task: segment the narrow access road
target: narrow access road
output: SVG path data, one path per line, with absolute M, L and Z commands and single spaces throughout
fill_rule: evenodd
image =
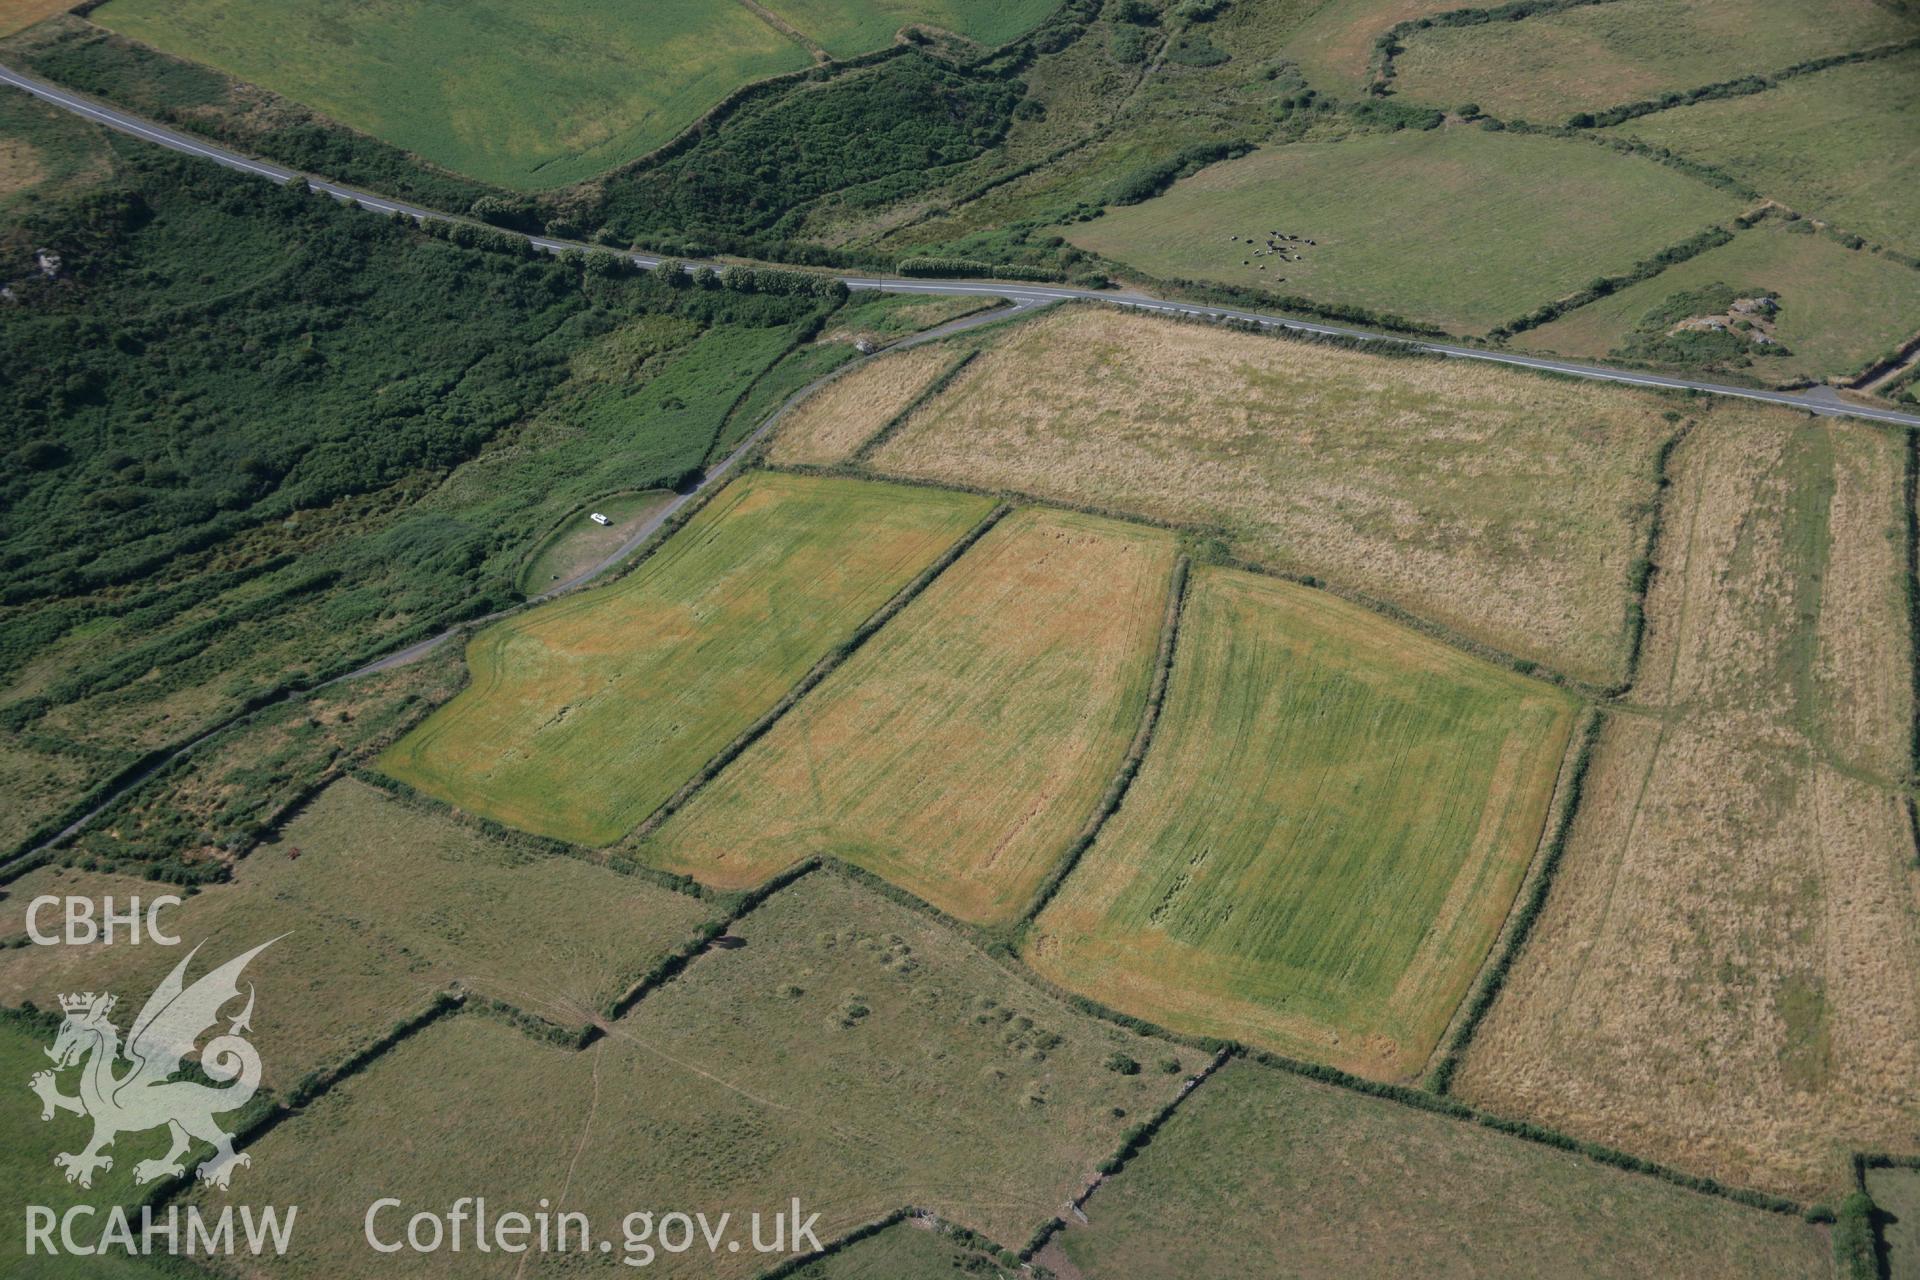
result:
M 1157 298 L 1143 293 L 999 281 L 904 278 L 852 274 L 838 277 L 852 289 L 948 295 L 991 294 L 1025 306 L 1077 299 L 1148 311 L 1210 319 L 1230 319 L 1262 326 L 1394 344 L 1444 356 L 1539 370 L 1596 381 L 1734 397 L 1779 405 L 1823 416 L 1847 416 L 1908 427 L 1920 427 L 1920 414 L 1844 401 L 1826 387 L 1789 391 L 1744 387 L 1450 343 L 1424 341 L 1360 328 L 1238 308 Z M 302 180 L 311 189 L 383 213 L 404 213 L 419 220 L 462 221 L 471 220 L 378 195 L 245 156 L 225 146 L 157 124 L 54 84 L 0 65 L 0 84 L 10 85 L 77 115 L 151 143 L 284 184 Z M 599 246 L 536 235 L 525 236 L 533 245 L 549 252 L 600 250 Z M 629 253 L 630 260 L 646 270 L 660 266 L 661 258 Z
M 1009 308 L 987 308 L 895 342 L 866 357 L 857 358 L 794 391 L 767 419 L 688 489 L 647 520 L 612 553 L 566 582 L 503 610 L 467 620 L 308 689 L 292 691 L 273 705 L 307 698 L 320 689 L 409 664 L 432 653 L 453 638 L 585 586 L 631 556 L 689 503 L 725 478 L 747 454 L 771 432 L 793 407 L 823 384 L 887 352 L 942 338 L 966 329 L 1002 320 L 1040 305 L 1032 302 L 1014 302 Z M 119 784 L 53 836 L 5 861 L 6 867 L 36 857 L 65 842 L 92 823 L 119 798 L 142 785 L 176 761 L 227 730 L 245 722 L 266 708 L 257 708 L 220 721 Z

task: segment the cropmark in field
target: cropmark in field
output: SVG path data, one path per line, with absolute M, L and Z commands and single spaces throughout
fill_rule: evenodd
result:
M 1043 975 L 1116 1008 L 1185 1032 L 1240 1039 L 1378 1077 L 1404 1077 L 1420 1069 L 1486 954 L 1537 845 L 1577 704 L 1563 692 L 1491 666 L 1324 593 L 1236 570 L 1198 569 L 1187 600 L 1166 705 L 1146 760 L 1122 806 L 1037 920 L 1026 953 Z
M 1599 685 L 1625 677 L 1629 578 L 1656 490 L 1654 455 L 1673 430 L 1671 402 L 1639 390 L 1564 383 L 1474 362 L 1400 359 L 1076 305 L 1008 328 L 939 394 L 925 403 L 872 457 L 877 472 L 1007 491 L 1218 530 L 1239 557 L 1311 575 L 1372 595 L 1484 644 Z
M 1645 711 L 1608 717 L 1548 903 L 1453 1083 L 1463 1099 L 1716 1178 L 1810 1199 L 1836 1197 L 1852 1184 L 1852 1151 L 1920 1149 L 1920 992 L 1920 926 L 1913 841 L 1905 807 L 1913 723 L 1911 650 L 1904 595 L 1903 439 L 1862 425 L 1797 421 L 1752 408 L 1703 425 L 1675 450 L 1671 506 L 1648 600 L 1648 640 L 1634 699 Z
M 605 845 L 629 831 L 770 707 L 816 663 L 986 514 L 992 503 L 974 496 L 840 479 L 762 473 L 731 484 L 636 571 L 614 585 L 561 600 L 483 631 L 469 646 L 472 685 L 381 758 L 385 772 L 451 804 L 521 829 L 585 844 Z
M 1194 1052 L 1081 1015 L 1012 974 L 933 919 L 824 871 L 777 893 L 731 929 L 736 946 L 713 949 L 644 1000 L 584 1053 L 547 1047 L 483 1017 L 463 1014 L 413 1037 L 276 1129 L 255 1146 L 248 1194 L 301 1206 L 301 1232 L 283 1270 L 293 1276 L 355 1277 L 390 1274 L 393 1261 L 372 1253 L 361 1236 L 371 1169 L 379 1169 L 379 1193 L 440 1212 L 462 1194 L 530 1210 L 542 1197 L 581 1213 L 617 1243 L 622 1216 L 641 1208 L 736 1215 L 782 1209 L 797 1195 L 825 1242 L 907 1205 L 923 1206 L 1016 1249 L 1079 1189 L 1128 1128 L 1161 1108 L 1205 1060 Z M 773 1258 L 700 1250 L 658 1255 L 644 1274 L 735 1278 L 765 1272 Z M 408 1276 L 471 1276 L 473 1253 L 406 1256 Z M 408 1159 L 390 1160 L 395 1135 L 406 1135 Z M 1107 1066 L 1118 1054 L 1137 1064 L 1130 1074 Z
M 1004 519 L 872 640 L 634 852 L 641 860 L 729 887 L 751 886 L 808 853 L 826 853 L 874 870 L 956 916 L 985 924 L 1016 917 L 1097 805 L 1136 732 L 1150 683 L 1175 553 L 1172 534 L 1070 513 L 1029 508 Z

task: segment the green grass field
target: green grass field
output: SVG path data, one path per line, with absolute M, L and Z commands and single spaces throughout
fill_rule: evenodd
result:
M 1152 673 L 1175 549 L 1172 535 L 1071 513 L 1029 508 L 1006 518 L 862 649 L 635 852 L 644 861 L 734 887 L 753 885 L 808 853 L 828 853 L 875 871 L 956 916 L 982 923 L 1016 918 L 1090 814 L 1119 766 L 1138 726 Z
M 1418 1073 L 1486 954 L 1536 847 L 1573 715 L 1574 701 L 1548 687 L 1500 670 L 1324 593 L 1232 570 L 1201 569 L 1190 588 L 1165 709 L 1145 763 L 1121 807 L 1036 923 L 1026 954 L 1044 975 L 1109 1005 L 1185 1032 L 1237 1038 L 1381 1077 Z
M 481 632 L 469 646 L 472 685 L 381 758 L 384 771 L 452 804 L 525 830 L 588 844 L 606 844 L 628 832 L 793 686 L 804 673 L 983 516 L 992 504 L 983 498 L 861 482 L 766 474 L 737 481 L 720 494 L 641 568 L 610 587 L 571 596 Z
M 291 6 L 260 0 L 116 0 L 91 14 L 94 21 L 171 53 L 214 66 L 463 174 L 520 189 L 558 186 L 593 176 L 663 144 L 742 82 L 809 66 L 806 52 L 739 4 L 716 0 L 651 9 L 645 15 L 578 0 L 531 6 L 520 0 L 484 0 L 455 7 L 342 0 Z
M 1595 276 L 1614 273 L 1741 210 L 1737 200 L 1669 168 L 1577 141 L 1484 132 L 1472 126 L 1283 145 L 1210 167 L 1156 198 L 1062 230 L 1072 243 L 1156 276 L 1223 282 L 1398 314 L 1460 333 L 1480 332 L 1581 287 Z M 1272 229 L 1313 239 L 1300 261 L 1251 258 Z
M 458 173 L 515 189 L 549 189 L 592 177 L 660 147 L 741 84 L 813 65 L 808 48 L 736 0 L 702 0 L 633 12 L 580 0 L 534 5 L 521 0 L 481 0 L 457 7 L 408 5 L 397 0 L 326 0 L 294 7 L 255 0 L 113 0 L 90 16 L 112 30 L 274 92 Z M 1054 7 L 1050 0 L 867 0 L 849 7 L 809 0 L 779 0 L 764 6 L 839 57 L 885 47 L 902 25 L 923 21 L 996 45 L 1033 26 Z
M 32 204 L 52 199 L 106 177 L 114 167 L 109 136 L 99 128 L 25 94 L 13 93 L 0 98 L 0 215 L 11 216 Z
M 1058 1244 L 1085 1275 L 1155 1280 L 1201 1276 L 1270 1275 L 1496 1280 L 1556 1275 L 1620 1280 L 1657 1275 L 1709 1280 L 1744 1280 L 1754 1276 L 1823 1278 L 1831 1275 L 1824 1230 L 1790 1216 L 1754 1210 L 1463 1123 L 1247 1063 L 1232 1062 L 1184 1104 L 1149 1146 L 1097 1192 L 1087 1206 L 1090 1224 L 1068 1226 Z
M 329 788 L 269 843 L 238 865 L 233 883 L 207 887 L 165 917 L 188 946 L 208 939 L 202 959 L 218 961 L 267 939 L 288 935 L 249 967 L 260 994 L 255 1023 L 268 1084 L 284 1091 L 314 1067 L 342 1060 L 353 1046 L 384 1033 L 455 981 L 572 1030 L 586 1022 L 715 914 L 709 903 L 571 858 L 533 856 L 392 798 L 364 783 L 348 779 Z M 134 1007 L 184 954 L 165 947 L 116 945 L 27 947 L 0 952 L 0 1001 L 50 1007 L 58 991 L 108 988 Z M 128 896 L 166 891 L 143 880 L 45 868 L 9 887 L 0 937 L 20 937 L 25 904 L 40 893 Z
M 297 1253 L 278 1274 L 356 1278 L 390 1271 L 360 1237 L 372 1167 L 383 1194 L 443 1207 L 456 1195 L 486 1195 L 492 1205 L 532 1207 L 539 1196 L 584 1213 L 616 1237 L 621 1216 L 636 1209 L 735 1212 L 774 1209 L 797 1195 L 825 1240 L 912 1203 L 1016 1248 L 1078 1188 L 1130 1127 L 1172 1098 L 1183 1076 L 1159 1069 L 1162 1058 L 1203 1065 L 1192 1053 L 1074 1013 L 928 918 L 830 873 L 816 873 L 772 898 L 731 930 L 741 945 L 714 949 L 649 997 L 585 1053 L 549 1048 L 479 1016 L 461 1016 L 409 1040 L 257 1145 L 247 1195 L 302 1206 Z M 704 1251 L 658 1258 L 646 1274 L 742 1277 L 772 1265 L 746 1251 L 709 1260 Z M 472 1257 L 447 1253 L 408 1259 L 408 1276 L 471 1276 Z M 1148 1068 L 1126 1076 L 1104 1066 L 1116 1051 L 1137 1056 Z
M 1920 1170 L 1908 1168 L 1868 1169 L 1866 1176 L 1867 1189 L 1882 1217 L 1880 1231 L 1886 1245 L 1889 1280 L 1915 1280 L 1920 1277 Z
M 1447 108 L 1473 102 L 1494 116 L 1559 125 L 1576 111 L 1601 109 L 1754 74 L 1774 72 L 1805 60 L 1893 42 L 1913 35 L 1916 25 L 1872 0 L 1838 0 L 1812 7 L 1792 0 L 1616 0 L 1508 22 L 1427 30 L 1413 34 L 1396 60 L 1395 91 L 1406 98 Z
M 1718 282 L 1740 289 L 1777 291 L 1781 305 L 1774 333 L 1792 355 L 1755 361 L 1746 372 L 1771 381 L 1850 375 L 1920 330 L 1920 272 L 1866 251 L 1850 250 L 1827 236 L 1791 232 L 1785 222 L 1770 218 L 1721 246 L 1519 336 L 1515 345 L 1598 359 L 1620 344 L 1641 319 L 1671 295 Z
M 827 1258 L 810 1263 L 793 1273 L 793 1280 L 954 1280 L 955 1274 L 986 1280 L 1021 1280 L 1024 1274 L 1016 1256 L 993 1252 L 959 1236 L 936 1222 L 917 1216 L 857 1242 Z
M 1841 229 L 1912 255 L 1920 255 L 1920 217 L 1911 193 L 1920 188 L 1920 151 L 1911 141 L 1920 131 L 1920 50 L 1893 57 L 1797 77 L 1759 94 L 1678 108 L 1627 121 L 1614 130 L 1728 171 L 1765 195 L 1809 216 L 1829 220 Z
M 26 1206 L 37 1204 L 61 1214 L 74 1205 L 91 1204 L 99 1211 L 93 1219 L 76 1219 L 76 1235 L 85 1240 L 89 1224 L 96 1233 L 104 1228 L 107 1205 L 135 1205 L 146 1189 L 134 1185 L 132 1169 L 138 1160 L 163 1154 L 167 1144 L 165 1132 L 126 1133 L 114 1144 L 114 1169 L 97 1172 L 91 1190 L 69 1184 L 52 1159 L 57 1152 L 77 1152 L 86 1144 L 92 1124 L 65 1112 L 43 1122 L 39 1098 L 26 1087 L 29 1077 L 50 1065 L 44 1052 L 53 1042 L 53 1033 L 14 1016 L 0 1015 L 0 1071 L 11 1087 L 0 1091 L 0 1184 L 0 1192 L 0 1258 L 6 1258 L 6 1274 L 18 1280 L 155 1280 L 178 1273 L 122 1254 L 93 1257 L 26 1257 Z M 75 1092 L 75 1072 L 66 1072 L 59 1083 L 63 1094 Z M 246 1113 L 221 1118 L 230 1125 Z
M 890 45 L 899 29 L 909 25 L 924 25 L 960 34 L 989 47 L 1000 45 L 1030 30 L 1057 7 L 1055 0 L 859 0 L 852 4 L 831 0 L 761 0 L 765 7 L 836 57 L 846 57 Z

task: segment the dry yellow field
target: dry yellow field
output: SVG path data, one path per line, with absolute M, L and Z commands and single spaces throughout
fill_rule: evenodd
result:
M 841 478 L 758 472 L 731 483 L 637 570 L 610 586 L 572 594 L 488 628 L 469 644 L 472 684 L 380 758 L 381 769 L 439 799 L 524 830 L 590 845 L 607 845 L 627 834 L 792 688 L 797 681 L 990 511 L 992 502 L 980 497 Z
M 1125 755 L 1145 706 L 1176 549 L 1172 534 L 1067 512 L 1028 508 L 1005 519 L 686 807 L 631 851 L 641 860 L 731 888 L 754 884 L 810 853 L 828 853 L 877 872 L 958 917 L 987 924 L 1016 918 L 1091 814 Z
M 1477 364 L 1395 359 L 1089 307 L 1066 308 L 1008 330 L 877 452 L 872 463 L 882 473 L 979 485 L 1220 529 L 1239 553 L 1256 562 L 1308 573 L 1390 602 L 1475 640 L 1599 684 L 1624 675 L 1628 570 L 1643 542 L 1655 452 L 1674 427 L 1662 417 L 1672 402 L 1636 390 L 1565 383 Z
M 10 35 L 54 15 L 65 11 L 73 7 L 73 0 L 0 0 L 0 36 Z
M 909 404 L 961 356 L 954 348 L 940 343 L 930 343 L 877 359 L 838 377 L 793 409 L 777 433 L 768 451 L 768 460 L 777 465 L 830 465 L 843 462 Z
M 1802 422 L 1785 431 L 1772 416 L 1726 414 L 1691 435 L 1675 454 L 1673 500 L 1649 602 L 1648 642 L 1634 708 L 1610 716 L 1546 911 L 1468 1055 L 1455 1089 L 1468 1100 L 1733 1182 L 1819 1199 L 1844 1187 L 1851 1149 L 1913 1150 L 1920 1142 L 1920 991 L 1920 881 L 1902 799 L 1912 657 L 1901 593 L 1900 441 L 1862 426 Z
M 1043 975 L 1111 1006 L 1184 1032 L 1238 1039 L 1377 1077 L 1402 1078 L 1419 1072 L 1487 953 L 1537 846 L 1574 713 L 1574 699 L 1548 686 L 1502 670 L 1323 592 L 1235 570 L 1196 569 L 1183 611 L 1174 667 L 1154 741 L 1123 804 L 1035 922 L 1026 956 Z

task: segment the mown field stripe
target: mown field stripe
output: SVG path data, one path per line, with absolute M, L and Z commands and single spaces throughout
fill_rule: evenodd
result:
M 792 689 L 704 765 L 693 777 L 664 801 L 629 835 L 629 840 L 641 840 L 655 831 L 665 820 L 684 805 L 744 751 L 773 727 L 794 705 L 838 667 L 1012 509 L 1011 504 L 1001 503 L 856 629 L 851 636 L 819 660 Z
M 980 355 L 982 348 L 974 347 L 961 355 L 944 371 L 937 376 L 898 412 L 848 456 L 846 465 L 856 467 L 862 466 L 901 429 L 917 410 L 944 392 L 966 367 Z
M 1595 708 L 1570 742 L 1571 753 L 1563 782 L 1564 800 L 1539 857 L 1536 873 L 1507 923 L 1504 946 L 1496 943 L 1496 958 L 1484 969 L 1455 1026 L 1442 1058 L 1429 1074 L 1425 1087 L 1437 1096 L 1445 1096 L 1479 1025 L 1489 1013 L 1544 907 L 1564 852 L 1578 810 L 1592 756 L 1605 716 Z
M 1166 608 L 1150 689 L 1141 713 L 1140 724 L 1119 769 L 1084 826 L 1018 918 L 1023 925 L 1033 922 L 1095 841 L 1107 821 L 1118 810 L 1149 749 L 1164 701 L 1170 676 L 1190 569 L 1190 558 L 1183 555 L 1175 562 L 1168 588 Z

